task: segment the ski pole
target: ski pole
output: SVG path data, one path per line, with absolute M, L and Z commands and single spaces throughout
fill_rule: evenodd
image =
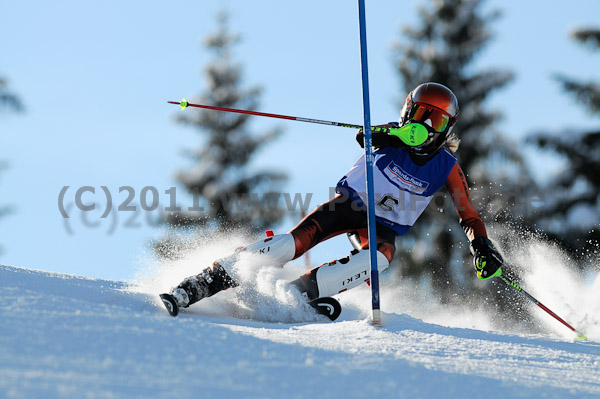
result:
M 512 287 L 522 294 L 528 299 L 546 312 L 564 325 L 576 334 L 576 338 L 582 340 L 587 339 L 587 337 L 582 333 L 578 331 L 555 313 L 527 292 L 516 283 L 504 275 L 500 274 L 499 276 L 506 284 Z
M 318 124 L 357 129 L 362 129 L 364 126 L 340 122 L 329 121 L 291 116 L 253 111 L 237 109 L 190 103 L 184 98 L 181 102 L 168 101 L 169 104 L 180 105 L 182 110 L 188 107 L 193 107 L 212 110 L 275 118 L 289 120 Z M 416 123 L 411 123 L 399 128 L 389 127 L 371 126 L 371 132 L 377 132 L 386 133 L 397 136 L 406 144 L 410 146 L 417 146 L 422 144 L 429 138 L 429 134 L 427 130 L 423 125 Z

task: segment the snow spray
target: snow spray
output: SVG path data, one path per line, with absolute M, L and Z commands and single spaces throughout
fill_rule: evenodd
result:
M 257 259 L 256 255 L 242 252 L 234 268 L 235 278 L 239 286 L 219 293 L 211 297 L 203 299 L 186 310 L 186 312 L 217 316 L 233 317 L 260 321 L 293 323 L 323 321 L 325 316 L 317 315 L 301 296 L 299 292 L 287 284 L 306 272 L 306 266 L 293 261 L 284 266 L 264 264 L 264 257 Z M 238 233 L 210 234 L 199 232 L 184 234 L 174 232 L 166 241 L 175 243 L 169 251 L 173 258 L 159 258 L 149 255 L 139 259 L 138 271 L 130 286 L 130 290 L 145 293 L 158 298 L 157 293 L 169 291 L 187 277 L 197 274 L 217 260 L 234 253 L 236 249 L 254 241 L 259 237 Z M 158 306 L 163 306 L 156 300 Z
M 491 240 L 501 243 L 500 248 L 507 265 L 519 273 L 521 284 L 532 294 L 587 335 L 589 340 L 600 341 L 600 263 L 597 255 L 590 254 L 587 258 L 576 260 L 556 245 L 535 234 L 516 233 L 516 229 L 490 225 Z M 442 301 L 425 282 L 404 278 L 392 267 L 382 275 L 381 292 L 384 313 L 406 314 L 429 323 L 458 328 L 465 328 L 521 334 L 551 334 L 571 340 L 574 336 L 554 319 L 532 305 L 531 313 L 535 318 L 535 329 L 530 323 L 516 323 L 489 303 L 472 304 L 459 296 L 450 301 Z M 279 265 L 266 265 L 254 262 L 252 254 L 245 254 L 236 266 L 236 273 L 241 285 L 205 299 L 189 308 L 188 312 L 219 316 L 230 316 L 272 322 L 306 322 L 322 320 L 303 301 L 297 292 L 286 284 L 306 272 L 307 267 L 300 262 L 291 262 L 283 267 Z M 173 233 L 178 244 L 172 248 L 173 259 L 158 259 L 148 256 L 140 260 L 137 274 L 132 281 L 131 290 L 156 296 L 156 293 L 167 291 L 187 277 L 196 274 L 216 260 L 234 252 L 236 248 L 246 245 L 259 237 L 240 234 L 210 235 L 196 232 L 192 234 Z M 344 308 L 341 319 L 370 318 L 370 289 L 365 285 L 337 296 Z M 492 284 L 488 281 L 476 281 L 485 289 L 496 290 L 505 284 Z M 464 279 L 477 278 L 469 266 L 464 272 Z M 397 266 L 402 267 L 402 259 Z

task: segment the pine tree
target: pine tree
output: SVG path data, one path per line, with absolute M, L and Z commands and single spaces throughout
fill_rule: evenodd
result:
M 538 226 L 546 233 L 574 252 L 579 249 L 582 254 L 591 249 L 597 249 L 600 238 L 600 232 L 597 226 L 600 222 L 600 128 L 585 132 L 569 126 L 556 133 L 534 134 L 529 140 L 543 150 L 554 152 L 568 164 L 561 173 L 545 191 L 546 206 L 533 217 Z M 556 75 L 556 79 L 565 91 L 573 97 L 595 118 L 600 117 L 600 85 L 596 82 L 581 82 L 563 75 Z M 595 51 L 600 50 L 600 28 L 574 30 L 572 36 L 575 40 Z
M 14 111 L 19 112 L 23 110 L 23 107 L 22 103 L 17 95 L 9 91 L 7 85 L 8 87 L 7 80 L 0 78 L 0 109 L 5 108 L 10 109 Z
M 281 131 L 276 128 L 258 135 L 249 131 L 247 115 L 192 108 L 188 108 L 176 121 L 194 128 L 204 137 L 204 145 L 193 154 L 194 165 L 191 170 L 177 172 L 176 179 L 198 199 L 197 210 L 173 213 L 167 218 L 170 224 L 176 226 L 197 226 L 221 231 L 235 229 L 254 231 L 272 226 L 285 216 L 279 203 L 280 193 L 275 189 L 287 178 L 284 174 L 270 170 L 254 172 L 248 166 L 257 152 L 280 135 Z M 206 91 L 195 102 L 216 106 L 252 110 L 257 110 L 261 91 L 258 87 L 242 89 L 242 66 L 232 60 L 232 49 L 239 41 L 239 37 L 229 32 L 227 14 L 221 13 L 218 18 L 219 30 L 206 38 L 205 45 L 216 57 L 205 71 Z
M 404 40 L 398 44 L 397 65 L 403 85 L 402 93 L 408 93 L 421 83 L 431 81 L 441 83 L 452 89 L 460 103 L 460 115 L 454 130 L 461 140 L 457 158 L 471 185 L 474 202 L 486 222 L 500 219 L 518 211 L 515 206 L 518 199 L 515 194 L 523 191 L 523 186 L 531 184 L 521 156 L 501 138 L 493 125 L 502 117 L 499 112 L 486 109 L 485 102 L 491 94 L 507 85 L 513 77 L 512 72 L 491 69 L 479 71 L 473 71 L 472 63 L 491 38 L 487 26 L 499 17 L 499 12 L 483 15 L 480 0 L 436 0 L 419 9 L 421 24 L 417 27 L 407 27 L 403 29 Z M 396 259 L 400 263 L 398 268 L 404 275 L 429 281 L 436 296 L 446 302 L 459 295 L 462 302 L 466 293 L 473 291 L 476 279 L 464 234 L 458 223 L 450 198 L 447 194 L 436 198 L 409 233 L 398 241 Z M 509 176 L 520 176 L 520 181 L 515 181 Z M 403 105 L 406 94 L 399 99 Z M 489 285 L 481 288 L 490 291 Z
M 0 110 L 5 109 L 17 112 L 23 111 L 23 106 L 21 101 L 17 95 L 9 91 L 7 85 L 8 87 L 6 80 L 0 78 Z M 6 216 L 12 212 L 11 206 L 0 206 L 0 217 Z M 4 162 L 0 162 L 0 173 L 7 168 L 7 164 Z M 0 246 L 0 253 L 2 252 L 2 248 Z

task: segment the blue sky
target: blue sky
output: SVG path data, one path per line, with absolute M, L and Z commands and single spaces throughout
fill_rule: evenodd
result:
M 231 11 L 231 29 L 243 38 L 233 57 L 244 65 L 245 86 L 263 86 L 261 111 L 353 123 L 362 123 L 362 109 L 356 1 L 298 2 L 228 0 L 198 2 L 20 2 L 5 2 L 0 6 L 3 22 L 0 27 L 0 76 L 9 78 L 9 87 L 23 99 L 27 111 L 22 115 L 0 114 L 0 158 L 11 165 L 0 177 L 0 205 L 12 205 L 16 213 L 0 220 L 1 263 L 113 279 L 128 279 L 139 265 L 139 259 L 147 250 L 148 241 L 162 232 L 151 223 L 156 214 L 114 214 L 97 224 L 99 214 L 88 213 L 87 226 L 76 211 L 67 226 L 57 207 L 60 188 L 70 186 L 65 202 L 72 203 L 75 190 L 82 186 L 107 187 L 119 204 L 125 197 L 118 187 L 133 186 L 138 207 L 140 190 L 149 185 L 158 188 L 162 208 L 169 203 L 164 191 L 175 185 L 174 173 L 191 165 L 184 152 L 201 144 L 198 133 L 173 121 L 179 110 L 165 101 L 192 98 L 203 91 L 203 69 L 211 61 L 211 55 L 201 47 L 201 40 L 216 28 L 216 13 L 224 7 Z M 567 37 L 573 27 L 595 24 L 600 11 L 600 3 L 592 0 L 550 3 L 543 1 L 513 2 L 487 1 L 485 9 L 500 9 L 505 15 L 490 27 L 496 37 L 477 60 L 475 68 L 500 67 L 516 72 L 515 82 L 492 97 L 488 105 L 505 112 L 505 120 L 496 127 L 520 144 L 527 133 L 544 128 L 556 130 L 566 126 L 588 127 L 598 124 L 557 87 L 551 77 L 556 71 L 584 79 L 597 79 L 598 57 Z M 355 144 L 352 130 L 259 118 L 252 119 L 253 131 L 280 126 L 285 135 L 260 153 L 251 167 L 281 169 L 291 176 L 285 191 L 313 194 L 312 207 L 329 198 L 329 188 L 349 169 L 362 150 Z M 367 1 L 368 40 L 372 123 L 381 123 L 398 119 L 397 101 L 406 95 L 393 68 L 392 43 L 400 39 L 400 26 L 417 23 L 416 7 L 426 1 Z M 341 239 L 314 249 L 313 262 L 317 264 L 344 255 L 348 245 Z M 537 171 L 549 161 L 539 155 L 531 155 L 529 162 Z M 298 219 L 290 217 L 278 231 L 289 230 Z

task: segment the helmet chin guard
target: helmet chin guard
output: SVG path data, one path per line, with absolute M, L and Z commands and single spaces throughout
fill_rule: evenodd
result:
M 391 129 L 389 134 L 397 137 L 405 144 L 410 147 L 417 147 L 425 145 L 432 141 L 433 133 L 429 132 L 426 126 L 419 123 L 409 123 L 399 128 L 395 128 Z

